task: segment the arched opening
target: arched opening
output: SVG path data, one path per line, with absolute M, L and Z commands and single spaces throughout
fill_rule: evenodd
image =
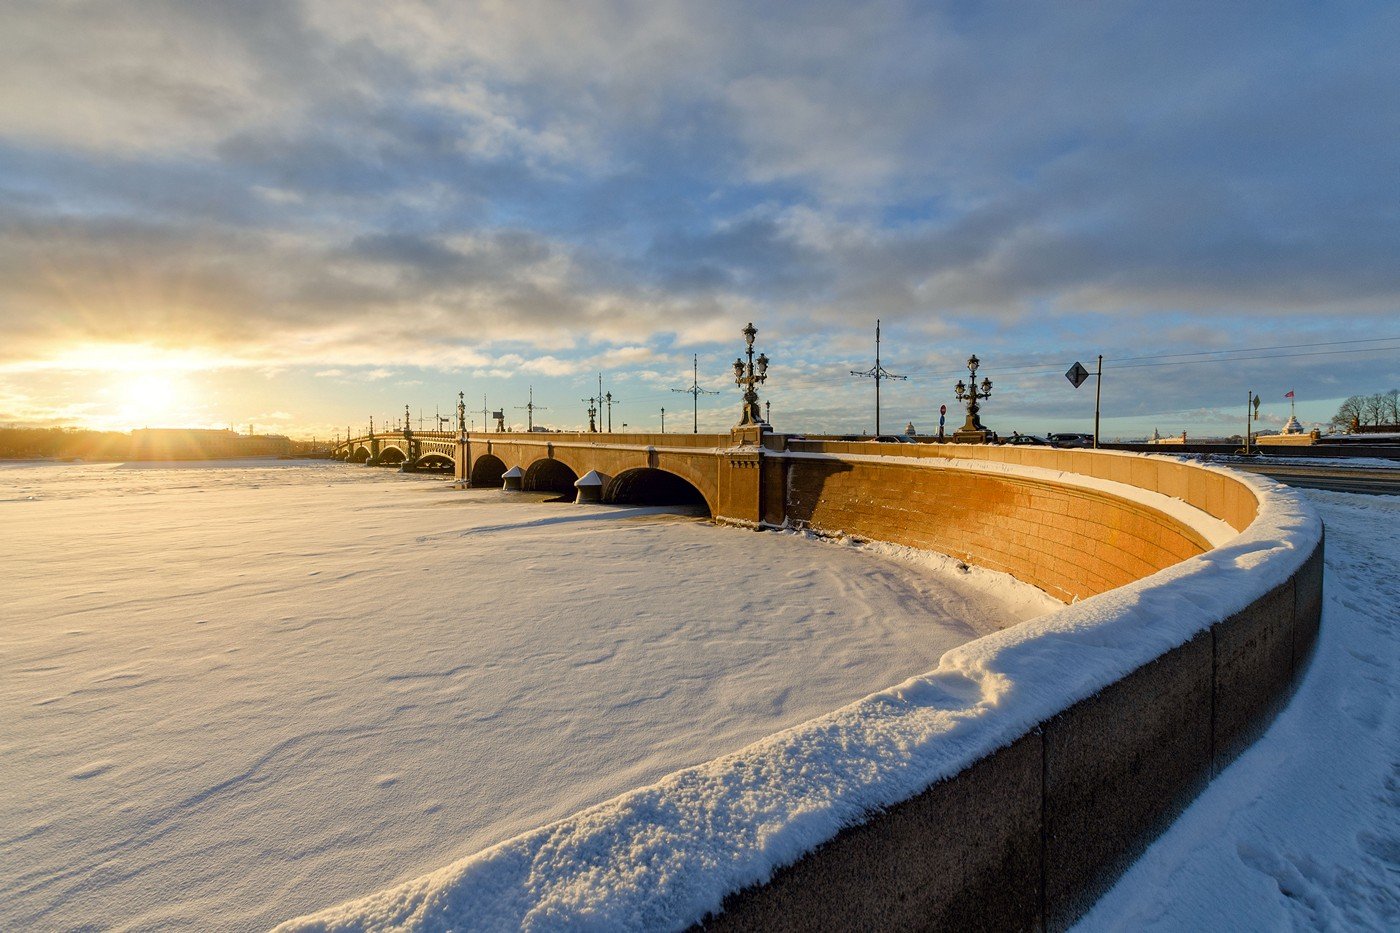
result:
M 386 465 L 398 465 L 404 463 L 407 458 L 401 449 L 390 446 L 382 449 L 380 455 L 380 463 Z
M 709 504 L 699 489 L 680 476 L 663 470 L 652 468 L 639 468 L 625 471 L 612 479 L 603 492 L 603 501 L 607 503 L 645 505 L 690 506 L 700 508 L 706 515 L 710 514 Z
M 427 472 L 441 472 L 452 473 L 456 467 L 453 459 L 444 454 L 434 452 L 423 455 L 416 463 L 415 467 L 418 471 Z
M 470 482 L 473 487 L 501 487 L 502 477 L 507 468 L 504 462 L 499 458 L 490 454 L 485 454 L 476 459 L 471 472 Z
M 370 458 L 370 452 L 365 446 L 358 446 L 348 456 L 348 462 L 360 464 L 367 462 Z
M 575 492 L 574 484 L 578 478 L 576 472 L 559 461 L 551 459 L 543 459 L 534 462 L 527 470 L 523 479 L 522 488 L 526 491 L 554 492 L 572 499 Z

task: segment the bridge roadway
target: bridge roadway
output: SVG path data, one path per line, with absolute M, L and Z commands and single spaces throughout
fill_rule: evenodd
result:
M 1340 492 L 1367 494 L 1400 495 L 1400 464 L 1396 469 L 1347 467 L 1344 463 L 1294 464 L 1271 464 L 1266 461 L 1259 463 L 1230 463 L 1231 468 L 1266 476 L 1290 486 Z

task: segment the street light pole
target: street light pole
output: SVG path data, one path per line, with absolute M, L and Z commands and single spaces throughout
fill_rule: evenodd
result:
M 964 426 L 954 433 L 954 441 L 966 443 L 985 443 L 990 433 L 980 421 L 978 400 L 989 398 L 992 390 L 992 381 L 985 376 L 979 389 L 975 376 L 981 361 L 974 355 L 967 361 L 970 377 L 967 386 L 960 379 L 955 386 L 955 397 L 960 401 L 965 401 L 967 408 L 967 416 Z
M 766 371 L 770 361 L 762 352 L 755 360 L 753 347 L 757 331 L 751 322 L 741 331 L 746 340 L 747 366 L 743 358 L 738 358 L 733 365 L 736 385 L 744 387 L 742 417 L 738 427 L 764 424 L 758 405 L 759 398 L 755 387 L 766 382 Z

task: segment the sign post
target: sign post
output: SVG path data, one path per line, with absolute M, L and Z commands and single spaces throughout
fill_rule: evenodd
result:
M 1077 360 L 1065 374 L 1066 377 L 1077 390 L 1092 375 L 1096 380 L 1096 390 L 1094 432 L 1094 448 L 1099 449 L 1102 369 L 1103 355 L 1097 355 L 1097 371 L 1092 374 Z

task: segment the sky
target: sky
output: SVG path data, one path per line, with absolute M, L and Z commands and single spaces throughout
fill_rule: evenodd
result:
M 1104 434 L 1232 433 L 1242 429 L 1247 392 L 1260 393 L 1265 427 L 1286 419 L 1292 389 L 1303 421 L 1326 421 L 1342 397 L 1400 386 L 1400 6 L 1389 3 L 1003 3 L 503 2 L 6 0 L 0 25 L 0 422 L 98 427 L 225 426 L 321 438 L 403 413 L 450 413 L 461 390 L 479 427 L 483 403 L 523 425 L 532 388 L 536 423 L 577 429 L 599 384 L 614 395 L 613 428 L 690 429 L 693 357 L 699 360 L 699 428 L 724 431 L 740 416 L 732 365 L 750 320 L 772 365 L 761 391 L 779 431 L 868 431 L 874 428 L 873 366 L 875 319 L 883 321 L 882 364 L 908 380 L 883 383 L 882 429 L 936 430 L 939 404 L 959 423 L 952 385 L 973 352 L 995 385 L 983 419 L 1001 433 L 1090 429 L 1094 383 L 1075 390 L 1061 373 L 1102 353 Z

